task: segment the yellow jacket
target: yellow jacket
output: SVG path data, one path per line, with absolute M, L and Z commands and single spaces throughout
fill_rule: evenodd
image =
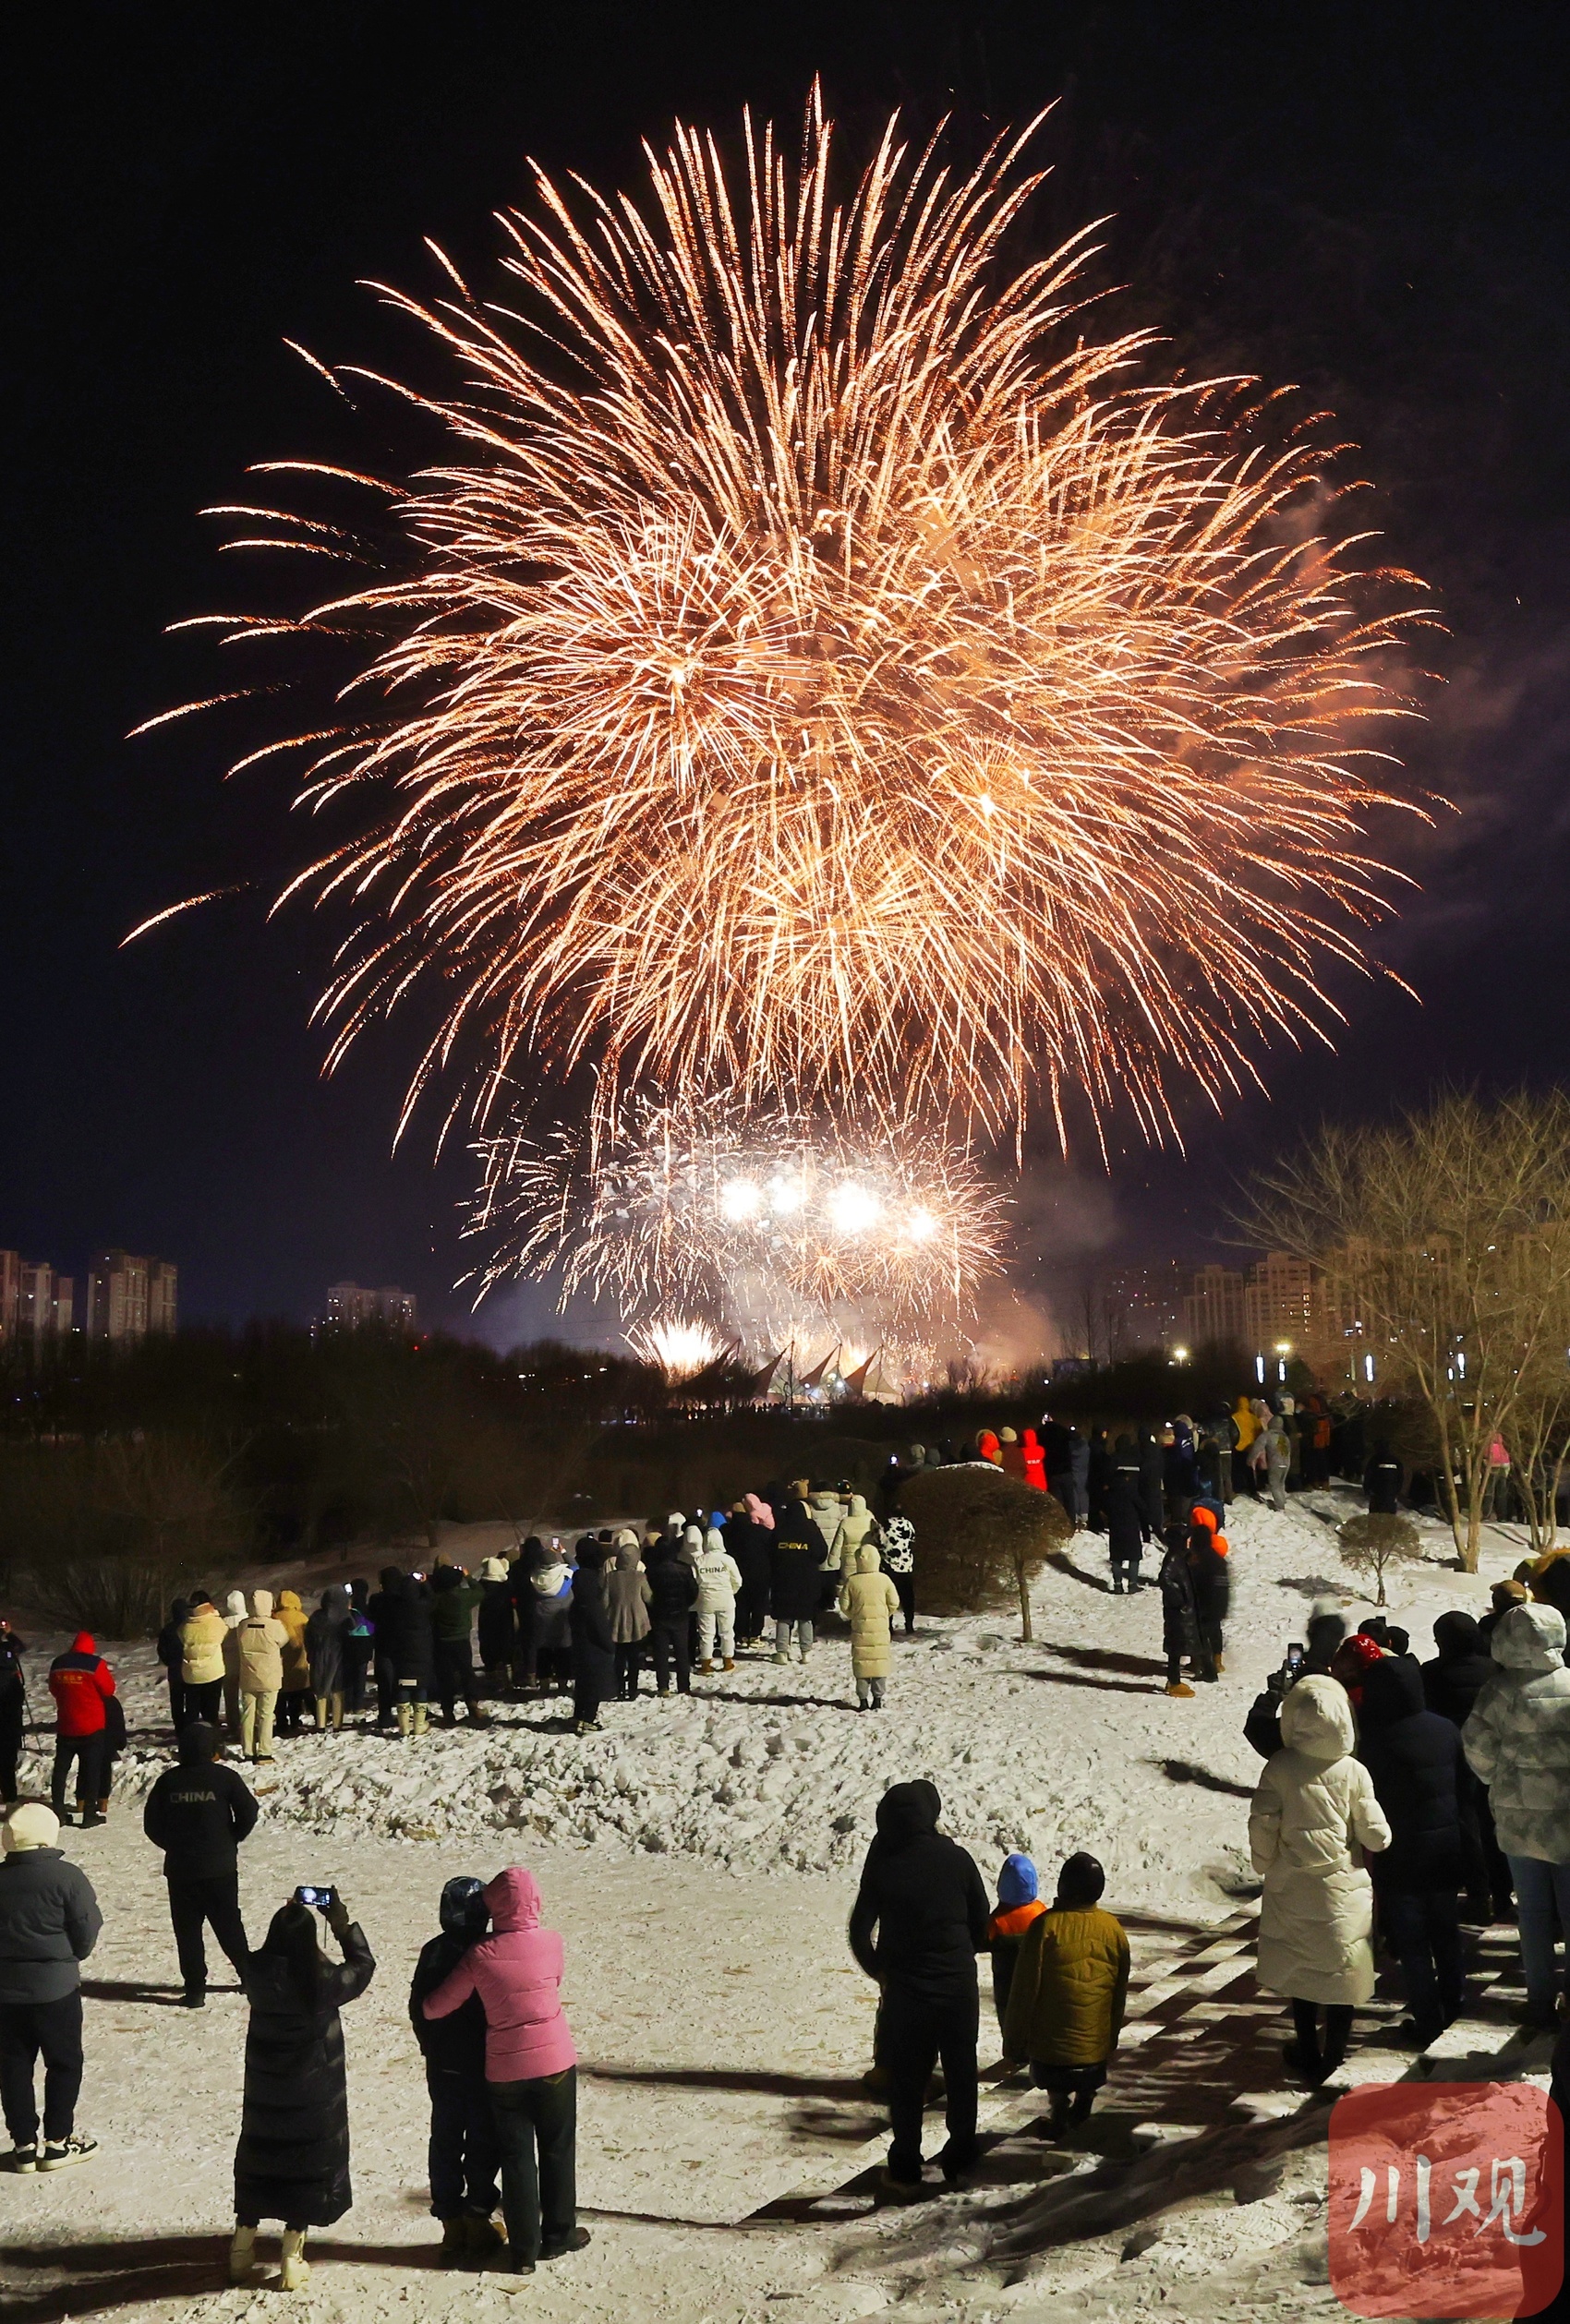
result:
M 309 1664 L 306 1643 L 307 1617 L 297 1592 L 286 1589 L 280 1594 L 274 1618 L 286 1633 L 286 1642 L 282 1650 L 282 1692 L 297 1692 L 309 1687 Z
M 1130 1960 L 1128 1938 L 1116 1917 L 1098 1907 L 1073 1909 L 1053 1907 L 1032 1922 L 1022 1937 L 1011 1981 L 1004 2033 L 1004 2053 L 1008 2059 L 1057 2065 L 1088 2065 L 1105 2061 L 1116 2047 L 1124 2015 Z
M 1231 1416 L 1238 1430 L 1238 1441 L 1237 1451 L 1246 1452 L 1259 1433 L 1259 1424 L 1247 1397 L 1239 1397 Z

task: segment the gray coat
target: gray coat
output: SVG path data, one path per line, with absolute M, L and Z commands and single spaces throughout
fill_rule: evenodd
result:
M 74 1993 L 80 1984 L 78 1963 L 91 1953 L 102 1927 L 102 1917 L 91 1882 L 79 1868 L 66 1861 L 58 1848 L 8 1850 L 0 1860 L 0 2005 L 52 2002 Z
M 1515 1607 L 1496 1624 L 1490 1645 L 1497 1669 L 1483 1685 L 1462 1730 L 1463 1749 L 1474 1771 L 1487 1786 L 1500 1847 L 1504 1852 L 1558 1863 L 1570 1862 L 1570 1674 L 1562 1658 L 1567 1632 L 1564 1617 L 1552 1606 L 1535 1603 Z

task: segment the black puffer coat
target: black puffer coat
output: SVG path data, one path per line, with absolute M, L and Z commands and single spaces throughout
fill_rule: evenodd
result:
M 1179 1537 L 1165 1552 L 1157 1577 L 1163 1603 L 1163 1651 L 1168 1656 L 1195 1656 L 1199 1650 L 1199 1628 L 1191 1571 L 1184 1541 Z
M 1388 1656 L 1369 1668 L 1363 1681 L 1359 1720 L 1359 1752 L 1394 1834 L 1390 1846 L 1370 1860 L 1377 1888 L 1405 1891 L 1458 1888 L 1464 1876 L 1459 1793 L 1464 1762 L 1459 1731 L 1446 1717 L 1424 1709 L 1421 1672 L 1409 1656 Z
M 486 1580 L 477 1615 L 477 1639 L 481 1666 L 488 1670 L 507 1665 L 513 1656 L 514 1639 L 514 1618 L 511 1574 L 504 1580 Z
M 790 1621 L 815 1620 L 822 1599 L 822 1571 L 827 1553 L 824 1536 L 803 1501 L 798 1499 L 788 1501 L 779 1514 L 771 1552 L 771 1600 L 774 1618 Z
M 1433 1627 L 1438 1656 L 1421 1667 L 1425 1707 L 1448 1719 L 1458 1728 L 1464 1725 L 1485 1681 L 1493 1675 L 1496 1668 L 1480 1635 L 1477 1620 L 1460 1609 L 1451 1609 L 1440 1617 Z
M 989 1945 L 989 1903 L 977 1869 L 967 1850 L 936 1830 L 941 1810 L 939 1796 L 930 1781 L 917 1780 L 890 1786 L 876 1806 L 876 1834 L 869 1848 L 849 1927 L 850 1946 L 858 1963 L 868 1975 L 934 2002 L 972 2001 L 977 1994 L 976 1955 Z
M 669 1541 L 663 1537 L 651 1540 L 646 1547 L 646 1571 L 650 1592 L 649 1614 L 652 1626 L 673 1629 L 686 1621 L 695 1602 L 698 1585 L 696 1574 L 692 1565 L 675 1556 Z
M 341 1583 L 328 1583 L 320 1607 L 309 1616 L 305 1628 L 305 1643 L 309 1662 L 311 1692 L 320 1699 L 343 1692 L 345 1684 L 345 1645 L 351 1611 L 349 1591 Z
M 377 1655 L 390 1662 L 397 1680 L 417 1680 L 431 1686 L 435 1675 L 431 1593 L 427 1583 L 395 1572 L 384 1580 L 383 1588 L 371 1602 L 369 1613 L 375 1627 Z
M 570 1614 L 573 1668 L 575 1683 L 596 1682 L 606 1695 L 613 1685 L 613 1640 L 605 1593 L 603 1573 L 598 1560 L 589 1563 L 593 1545 L 579 1551 L 579 1563 L 573 1583 Z
M 240 2219 L 276 2221 L 299 2228 L 329 2226 L 347 2211 L 352 2202 L 344 2049 L 339 2010 L 364 1992 L 376 1969 L 372 1954 L 358 1924 L 348 1924 L 342 1933 L 343 1963 L 318 1956 L 314 2005 L 306 2003 L 287 1954 L 271 1949 L 273 1938 L 250 1958 L 244 1983 L 250 2011 L 246 2047 L 242 2126 L 235 2162 L 236 2212 Z M 273 1933 L 287 1915 L 308 1910 L 296 1904 L 275 1916 Z
M 1105 1489 L 1105 1506 L 1110 1558 L 1115 1561 L 1138 1559 L 1151 1537 L 1138 1450 L 1132 1436 L 1118 1438 Z

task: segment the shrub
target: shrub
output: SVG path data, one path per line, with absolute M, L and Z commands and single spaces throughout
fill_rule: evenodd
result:
M 988 1464 L 978 1463 L 923 1471 L 901 1486 L 900 1506 L 914 1525 L 917 1590 L 920 1604 L 936 1614 L 960 1615 L 1001 1609 L 1012 1601 L 1019 1606 L 1023 1639 L 1031 1640 L 1030 1583 L 1070 1534 L 1070 1523 L 1055 1497 L 1025 1485 Z
M 155 1634 L 165 1619 L 169 1601 L 191 1577 L 181 1569 L 115 1557 L 100 1557 L 53 1562 L 26 1574 L 26 1597 L 49 1622 L 69 1631 L 86 1630 L 102 1639 L 128 1640 Z
M 1383 1608 L 1387 1603 L 1384 1578 L 1386 1569 L 1394 1560 L 1420 1559 L 1421 1546 L 1419 1531 L 1411 1518 L 1404 1514 L 1367 1513 L 1349 1518 L 1339 1529 L 1337 1536 L 1344 1562 L 1359 1573 L 1375 1575 L 1377 1585 L 1376 1604 Z

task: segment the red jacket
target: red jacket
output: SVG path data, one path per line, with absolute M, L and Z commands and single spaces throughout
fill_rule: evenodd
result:
M 1023 1478 L 1027 1485 L 1044 1492 L 1047 1489 L 1044 1448 L 1040 1445 L 1034 1428 L 1027 1428 L 1024 1432 L 1020 1449 L 1023 1462 Z
M 71 1649 L 51 1664 L 48 1685 L 57 1705 L 57 1734 L 62 1738 L 81 1738 L 102 1732 L 105 1725 L 104 1702 L 115 1693 L 115 1681 L 106 1663 L 98 1656 L 93 1639 L 86 1631 L 78 1633 Z

